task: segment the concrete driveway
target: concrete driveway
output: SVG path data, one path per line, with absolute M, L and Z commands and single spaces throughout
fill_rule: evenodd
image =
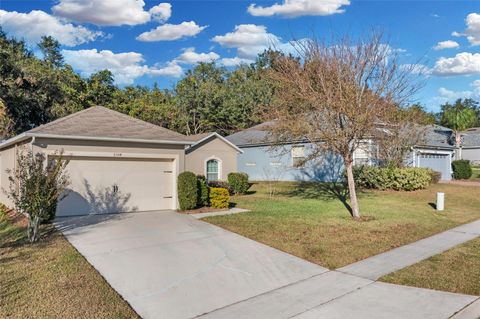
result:
M 69 240 L 122 296 L 126 299 L 139 315 L 145 318 L 263 318 L 373 318 L 446 319 L 475 301 L 478 297 L 387 284 L 336 271 L 331 271 L 293 256 L 188 216 L 166 211 L 111 215 L 101 215 L 58 219 L 56 223 Z
M 159 211 L 112 215 L 96 215 L 74 218 L 61 218 L 57 220 L 57 225 L 76 248 L 130 304 L 143 318 L 190 318 L 206 313 L 298 281 L 326 272 L 327 270 L 316 265 L 201 221 L 189 216 L 176 213 Z

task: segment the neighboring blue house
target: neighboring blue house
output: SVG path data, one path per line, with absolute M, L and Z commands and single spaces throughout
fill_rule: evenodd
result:
M 312 145 L 303 141 L 295 141 L 279 146 L 273 147 L 266 127 L 271 124 L 267 122 L 238 132 L 226 138 L 244 152 L 238 156 L 238 171 L 247 173 L 252 181 L 274 180 L 283 181 L 323 181 L 327 182 L 336 181 L 343 177 L 343 160 L 338 156 L 326 153 L 325 157 L 317 161 L 303 161 L 312 150 Z M 451 142 L 452 131 L 439 126 L 431 126 L 427 128 L 426 141 L 423 145 L 416 146 L 412 151 L 406 161 L 409 166 L 433 168 L 433 170 L 441 172 L 443 180 L 451 180 L 451 162 L 453 154 L 453 146 Z M 370 140 L 366 140 L 363 146 L 354 153 L 354 161 L 355 165 L 363 164 L 372 165 L 376 163 L 376 145 Z

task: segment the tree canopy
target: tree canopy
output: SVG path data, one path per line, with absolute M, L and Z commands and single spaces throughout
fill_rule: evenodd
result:
M 227 69 L 212 63 L 200 63 L 186 73 L 182 79 L 171 89 L 159 89 L 157 85 L 151 87 L 143 86 L 133 86 L 119 87 L 114 84 L 114 76 L 109 70 L 100 70 L 86 78 L 74 71 L 72 67 L 64 62 L 58 41 L 51 37 L 43 37 L 38 45 L 41 57 L 36 56 L 33 52 L 23 41 L 10 38 L 0 28 L 0 105 L 2 109 L 2 118 L 0 122 L 3 139 L 22 132 L 55 119 L 94 105 L 101 105 L 167 128 L 173 129 L 185 134 L 196 134 L 211 131 L 216 131 L 222 134 L 229 134 L 240 129 L 246 128 L 261 121 L 258 111 L 262 105 L 272 103 L 272 90 L 264 76 L 265 71 L 281 53 L 268 51 L 260 55 L 257 62 L 250 65 L 243 65 L 233 69 Z

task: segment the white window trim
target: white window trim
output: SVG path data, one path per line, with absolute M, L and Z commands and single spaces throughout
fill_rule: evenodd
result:
M 290 150 L 291 163 L 291 167 L 297 169 L 301 169 L 305 167 L 305 162 L 303 162 L 301 166 L 295 166 L 294 163 L 294 159 L 297 158 L 303 158 L 304 161 L 306 159 L 305 152 L 306 148 L 305 145 L 293 145 Z M 303 152 L 304 156 L 302 157 L 295 157 L 293 156 L 294 151 L 292 150 L 295 148 L 303 148 Z
M 223 180 L 222 172 L 223 164 L 221 159 L 215 156 L 211 156 L 204 160 L 204 175 L 206 179 L 207 177 L 207 162 L 211 160 L 216 160 L 218 163 L 218 180 Z

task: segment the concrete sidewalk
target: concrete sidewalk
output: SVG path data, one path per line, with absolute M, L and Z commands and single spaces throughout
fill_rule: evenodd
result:
M 394 272 L 452 248 L 457 245 L 461 244 L 480 236 L 480 220 L 463 225 L 415 242 L 357 262 L 338 269 L 337 271 L 353 275 L 372 280 L 376 280 L 384 275 Z

